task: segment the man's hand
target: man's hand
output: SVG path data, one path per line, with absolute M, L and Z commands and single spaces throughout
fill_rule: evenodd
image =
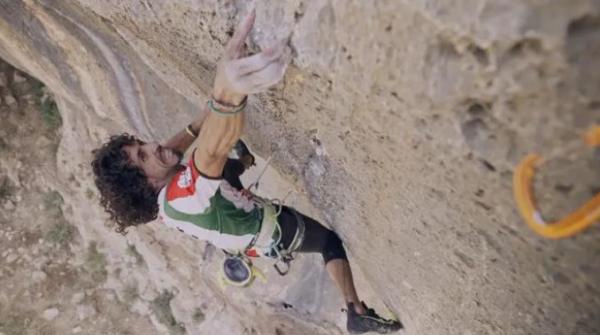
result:
M 257 54 L 242 58 L 245 48 L 245 41 L 251 30 L 255 19 L 255 13 L 253 9 L 247 17 L 243 20 L 226 47 L 224 55 L 217 67 L 217 71 L 213 88 L 213 96 L 218 102 L 233 105 L 239 105 L 248 94 L 258 93 L 266 90 L 281 80 L 289 63 L 291 53 L 289 48 L 284 43 L 268 48 Z
M 290 55 L 289 49 L 283 43 L 276 47 L 267 49 L 255 55 L 241 58 L 244 50 L 244 42 L 252 28 L 255 18 L 255 13 L 253 9 L 249 15 L 245 18 L 226 47 L 225 53 L 218 65 L 213 91 L 214 98 L 223 104 L 239 105 L 248 94 L 264 91 L 281 80 L 289 63 Z M 221 178 L 228 153 L 240 137 L 243 129 L 244 111 L 226 116 L 213 113 L 209 113 L 200 132 L 197 149 L 194 155 L 194 161 L 198 171 L 208 177 Z

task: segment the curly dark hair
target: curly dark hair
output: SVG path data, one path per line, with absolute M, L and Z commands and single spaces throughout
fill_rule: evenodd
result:
M 123 132 L 123 134 L 111 136 L 108 142 L 104 143 L 101 147 L 92 151 L 94 158 L 91 164 L 95 177 L 95 183 L 101 195 L 101 204 L 118 226 L 115 230 L 125 236 L 127 227 L 140 225 L 156 219 L 158 211 L 157 197 L 159 192 L 152 187 L 144 173 L 140 168 L 131 165 L 127 154 L 122 148 L 126 146 L 141 142 L 134 136 Z

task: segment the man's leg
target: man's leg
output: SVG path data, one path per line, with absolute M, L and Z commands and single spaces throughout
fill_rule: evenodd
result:
M 282 234 L 281 243 L 285 249 L 291 244 L 297 230 L 298 220 L 302 220 L 305 225 L 304 241 L 296 251 L 301 252 L 319 252 L 323 257 L 327 271 L 344 298 L 348 309 L 347 329 L 353 334 L 360 334 L 373 331 L 380 333 L 390 333 L 398 330 L 403 326 L 399 322 L 382 318 L 376 314 L 374 310 L 366 308 L 358 296 L 355 288 L 351 270 L 342 241 L 334 232 L 326 228 L 316 221 L 298 212 L 294 213 L 294 209 L 284 206 L 278 220 L 281 226 Z
M 351 270 L 342 241 L 334 232 L 328 229 L 315 220 L 298 212 L 294 213 L 295 209 L 284 207 L 278 219 L 283 232 L 282 241 L 283 245 L 287 247 L 291 242 L 296 232 L 298 219 L 303 220 L 305 227 L 304 241 L 296 251 L 299 252 L 311 253 L 316 252 L 322 254 L 326 269 L 345 300 L 346 304 L 351 303 L 355 306 L 355 311 L 362 315 L 365 311 L 356 291 Z
M 346 304 L 352 303 L 356 313 L 365 315 L 366 311 L 357 294 L 354 284 L 351 269 L 348 261 L 344 259 L 333 259 L 326 264 L 326 268 L 330 276 L 344 297 Z

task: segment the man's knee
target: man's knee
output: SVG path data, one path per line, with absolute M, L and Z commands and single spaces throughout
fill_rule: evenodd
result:
M 341 240 L 337 234 L 333 231 L 329 231 L 324 248 L 323 249 L 322 253 L 324 260 L 325 265 L 330 261 L 336 259 L 342 259 L 347 260 L 347 256 Z

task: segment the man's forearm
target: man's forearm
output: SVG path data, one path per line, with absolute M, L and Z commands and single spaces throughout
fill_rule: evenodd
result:
M 199 171 L 210 177 L 219 177 L 222 175 L 223 167 L 227 159 L 227 156 L 233 146 L 239 139 L 242 133 L 244 121 L 244 112 L 242 111 L 237 113 L 229 115 L 218 115 L 214 113 L 210 113 L 207 117 L 203 128 L 200 133 L 194 160 Z
M 168 140 L 164 145 L 165 147 L 173 149 L 183 153 L 190 147 L 196 138 L 192 136 L 188 133 L 184 126 L 184 128 Z M 191 125 L 192 130 L 195 134 L 199 134 L 201 130 L 203 124 L 206 118 L 207 112 L 208 111 L 204 110 L 201 117 L 192 122 Z

